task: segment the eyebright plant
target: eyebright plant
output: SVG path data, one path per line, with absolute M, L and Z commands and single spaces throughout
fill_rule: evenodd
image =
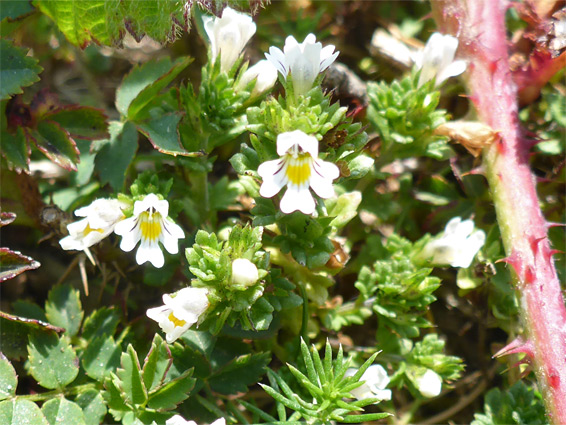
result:
M 455 0 L 451 2 L 301 2 L 234 1 L 89 0 L 45 1 L 3 2 L 0 14 L 0 133 L 1 199 L 0 424 L 69 424 L 180 425 L 390 423 L 566 423 L 566 310 L 564 302 L 565 201 L 566 175 L 563 161 L 566 115 L 563 101 L 565 12 L 556 1 L 509 3 L 499 0 Z

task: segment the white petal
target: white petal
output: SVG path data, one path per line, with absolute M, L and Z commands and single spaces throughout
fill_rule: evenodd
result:
M 299 45 L 298 41 L 293 37 L 295 36 L 288 36 L 285 41 L 284 50 L 285 54 L 292 49 L 293 49 L 299 46 Z
M 168 419 L 165 423 L 165 425 L 197 425 L 197 423 L 193 421 L 188 421 L 184 419 L 181 415 L 174 415 L 174 416 Z
M 209 425 L 226 425 L 226 421 L 225 418 L 220 418 L 216 420 L 211 424 Z
M 141 237 L 141 232 L 136 218 L 132 217 L 122 221 L 118 223 L 114 229 L 114 232 L 118 235 L 122 236 L 120 247 L 123 251 L 128 252 L 134 249 Z
M 269 48 L 269 53 L 265 53 L 265 56 L 268 61 L 286 78 L 289 72 L 289 68 L 286 61 L 284 53 L 278 48 L 273 46 Z
M 313 213 L 315 209 L 315 202 L 309 190 L 307 185 L 300 188 L 294 185 L 288 185 L 287 190 L 281 201 L 280 206 L 281 211 L 286 214 L 299 210 L 304 214 L 309 215 Z
M 162 220 L 162 231 L 159 238 L 166 250 L 171 254 L 178 254 L 178 240 L 184 237 L 184 233 L 181 227 L 176 224 L 168 218 Z
M 283 160 L 275 160 L 262 163 L 258 168 L 258 174 L 262 177 L 263 181 L 260 190 L 260 195 L 266 198 L 270 198 L 277 194 L 287 182 L 285 171 L 286 167 Z
M 148 261 L 156 268 L 161 268 L 164 264 L 164 257 L 162 252 L 159 246 L 157 241 L 152 241 L 142 240 L 142 242 L 136 253 L 136 262 L 141 265 Z
M 187 287 L 189 288 L 184 288 L 177 292 L 174 297 L 170 297 L 170 301 L 166 303 L 173 310 L 174 316 L 191 324 L 189 326 L 197 322 L 200 316 L 205 312 L 209 305 L 209 301 L 207 295 L 209 291 L 205 288 L 201 288 Z
M 339 54 L 339 52 L 337 52 L 333 53 L 335 48 L 336 47 L 332 45 L 328 45 L 323 48 L 320 54 L 320 66 L 319 71 L 321 72 L 328 68 L 331 64 L 335 61 Z
M 171 309 L 165 305 L 163 306 L 148 309 L 146 312 L 147 317 L 157 322 L 159 322 L 163 320 L 167 320 L 168 315 L 171 313 Z
M 336 195 L 332 184 L 332 180 L 319 175 L 316 171 L 316 167 L 313 166 L 313 171 L 311 175 L 310 181 L 310 186 L 318 196 L 324 199 L 330 198 Z
M 311 135 L 308 135 L 298 129 L 291 133 L 291 134 L 303 151 L 308 153 L 314 158 L 318 158 L 318 149 L 319 143 L 316 137 Z
M 440 71 L 437 76 L 436 85 L 439 86 L 442 82 L 451 77 L 457 76 L 461 74 L 465 71 L 467 67 L 467 63 L 463 60 L 459 60 L 451 63 Z
M 63 238 L 59 241 L 60 245 L 63 250 L 84 250 L 85 248 L 83 241 L 73 236 L 69 235 L 69 236 Z
M 314 34 L 310 33 L 309 33 L 305 38 L 302 44 L 303 49 L 306 45 L 307 45 L 316 43 L 316 37 Z

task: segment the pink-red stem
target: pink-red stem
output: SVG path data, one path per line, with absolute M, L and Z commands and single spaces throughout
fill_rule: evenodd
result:
M 542 393 L 550 420 L 555 424 L 566 424 L 566 309 L 560 283 L 558 279 L 547 234 L 548 224 L 542 214 L 537 196 L 534 177 L 528 163 L 531 144 L 523 136 L 519 125 L 517 91 L 509 66 L 505 21 L 507 2 L 499 0 L 454 0 L 450 1 L 432 1 L 433 11 L 441 31 L 455 35 L 460 39 L 460 54 L 469 61 L 468 76 L 468 88 L 480 119 L 499 132 L 501 139 L 483 150 L 483 160 L 494 202 L 505 248 L 508 256 L 507 261 L 514 269 L 514 282 L 521 296 L 521 318 L 532 364 Z

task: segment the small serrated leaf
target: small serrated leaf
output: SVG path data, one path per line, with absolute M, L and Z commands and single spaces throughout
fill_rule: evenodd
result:
M 25 131 L 29 138 L 37 147 L 42 152 L 52 161 L 63 168 L 72 171 L 77 171 L 76 165 L 79 160 L 79 151 L 74 141 L 67 132 L 58 123 L 47 121 L 41 121 L 37 126 L 37 131 Z
M 102 146 L 96 155 L 95 166 L 99 173 L 102 185 L 108 183 L 116 190 L 121 190 L 124 184 L 128 167 L 133 159 L 138 147 L 138 135 L 137 130 L 134 125 L 130 122 L 123 123 L 115 121 L 110 123 L 109 129 L 110 133 L 110 139 L 94 142 Z
M 8 163 L 8 168 L 13 169 L 18 172 L 22 171 L 29 172 L 29 166 L 31 150 L 22 127 L 18 127 L 14 135 L 2 130 L 1 136 L 2 144 L 2 154 Z
M 178 155 L 191 157 L 202 156 L 202 152 L 191 152 L 187 151 L 181 146 L 178 128 L 178 124 L 182 117 L 181 113 L 168 113 L 157 118 L 153 118 L 137 126 L 139 131 L 147 137 L 150 142 L 159 152 L 174 156 Z
M 145 90 L 172 71 L 178 65 L 170 60 L 169 56 L 156 61 L 150 61 L 140 66 L 136 66 L 125 76 L 116 93 L 116 107 L 120 114 L 131 119 L 135 114 L 131 116 L 129 110 L 131 106 L 138 96 Z M 140 106 L 146 102 L 145 95 L 144 98 L 140 100 L 135 110 L 138 111 Z M 169 81 L 164 85 L 168 85 Z
M 8 248 L 0 248 L 0 282 L 3 282 L 12 278 L 28 270 L 32 270 L 40 267 L 40 263 L 16 251 L 12 251 Z
M 27 52 L 23 49 L 16 47 L 7 40 L 1 38 L 0 43 L 0 100 L 7 99 L 16 94 L 23 93 L 22 87 L 28 86 L 39 80 L 38 74 L 43 70 L 38 64 L 37 59 L 27 56 Z
M 117 375 L 120 379 L 121 383 L 121 388 L 124 393 L 126 400 L 135 405 L 139 405 L 145 403 L 147 399 L 147 392 L 142 379 L 141 370 L 137 354 L 132 345 L 130 344 L 127 349 L 127 352 L 121 354 L 121 364 L 122 368 L 117 370 Z
M 82 409 L 77 404 L 62 397 L 58 397 L 47 401 L 42 406 L 41 410 L 50 425 L 68 424 L 79 425 L 86 425 L 85 418 Z
M 49 292 L 45 307 L 46 316 L 51 324 L 66 329 L 66 334 L 72 337 L 77 334 L 81 324 L 84 313 L 81 305 L 79 291 L 68 285 L 54 286 Z
M 59 338 L 55 335 L 51 334 L 34 334 L 29 337 L 28 351 L 30 372 L 40 385 L 49 389 L 61 389 L 70 383 L 77 377 L 79 369 L 78 364 L 78 359 L 66 336 Z
M 82 337 L 87 340 L 101 336 L 111 336 L 115 333 L 117 325 L 119 322 L 120 318 L 116 310 L 112 307 L 102 307 L 89 315 L 85 320 L 83 324 Z
M 247 386 L 257 382 L 265 372 L 270 360 L 270 353 L 260 353 L 258 354 L 250 354 L 239 356 L 221 367 L 213 373 L 209 379 L 209 382 L 213 390 L 223 394 L 234 394 L 247 391 Z
M 150 350 L 144 362 L 143 371 L 143 380 L 146 388 L 150 392 L 163 384 L 166 374 L 170 367 L 173 361 L 170 350 L 167 344 L 164 343 L 160 335 L 155 334 Z
M 86 373 L 90 377 L 99 381 L 104 381 L 105 378 L 120 365 L 121 349 L 112 336 L 100 336 L 91 340 L 85 350 L 82 357 L 82 363 Z
M 16 372 L 12 365 L 4 355 L 0 352 L 0 400 L 3 400 L 7 398 L 13 397 L 15 394 L 18 381 Z
M 148 406 L 153 409 L 164 410 L 170 410 L 175 408 L 180 403 L 188 398 L 188 394 L 195 385 L 196 380 L 190 377 L 193 373 L 191 368 L 184 373 L 149 395 Z
M 5 425 L 50 425 L 38 406 L 31 401 L 14 398 L 10 400 L 5 400 L 0 403 L 0 424 Z
M 85 419 L 86 425 L 98 425 L 104 422 L 104 417 L 106 416 L 107 410 L 104 400 L 99 392 L 93 388 L 79 394 L 75 401 L 79 405 L 83 412 Z
M 0 351 L 10 358 L 18 359 L 27 355 L 27 344 L 28 336 L 37 333 L 48 333 L 54 335 L 57 333 L 63 333 L 64 329 L 53 326 L 50 324 L 39 320 L 20 317 L 8 314 L 0 311 Z
M 69 105 L 46 114 L 41 118 L 58 123 L 61 126 L 73 137 L 79 137 L 83 139 L 91 140 L 108 137 L 108 128 L 107 117 L 102 110 L 90 107 L 75 105 Z
M 144 107 L 149 103 L 183 70 L 189 65 L 192 59 L 188 57 L 182 57 L 169 64 L 169 69 L 166 73 L 160 76 L 154 81 L 141 90 L 129 105 L 127 112 L 128 119 L 135 121 L 142 115 Z M 169 57 L 161 61 L 168 61 Z
M 110 412 L 117 421 L 121 420 L 127 412 L 131 411 L 132 407 L 126 404 L 126 401 L 122 397 L 123 393 L 119 386 L 120 380 L 113 372 L 104 382 L 105 391 L 102 394 Z

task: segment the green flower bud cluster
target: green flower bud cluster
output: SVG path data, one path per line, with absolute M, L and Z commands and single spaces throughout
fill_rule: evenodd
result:
M 445 110 L 437 109 L 440 97 L 440 92 L 434 88 L 433 82 L 429 82 L 418 87 L 419 72 L 414 72 L 400 81 L 395 80 L 390 84 L 383 82 L 368 84 L 368 93 L 370 100 L 367 115 L 370 122 L 379 135 L 381 140 L 380 162 L 387 163 L 394 159 L 399 159 L 417 156 L 428 156 L 439 159 L 444 158 L 451 152 L 446 143 L 446 137 L 435 135 L 432 130 L 447 121 L 447 114 Z
M 292 293 L 295 286 L 285 279 L 279 277 L 277 273 L 268 274 L 269 254 L 261 250 L 263 227 L 237 226 L 232 229 L 227 241 L 220 241 L 215 233 L 208 233 L 202 230 L 197 233 L 194 245 L 186 250 L 186 256 L 189 263 L 189 270 L 195 277 L 192 282 L 192 287 L 207 288 L 210 306 L 207 312 L 207 317 L 200 328 L 209 329 L 214 333 L 218 333 L 225 323 L 232 327 L 239 322 L 243 330 L 266 330 L 270 325 L 275 311 L 300 305 L 300 297 Z M 241 261 L 245 260 L 244 272 L 251 271 L 246 278 L 242 277 Z

